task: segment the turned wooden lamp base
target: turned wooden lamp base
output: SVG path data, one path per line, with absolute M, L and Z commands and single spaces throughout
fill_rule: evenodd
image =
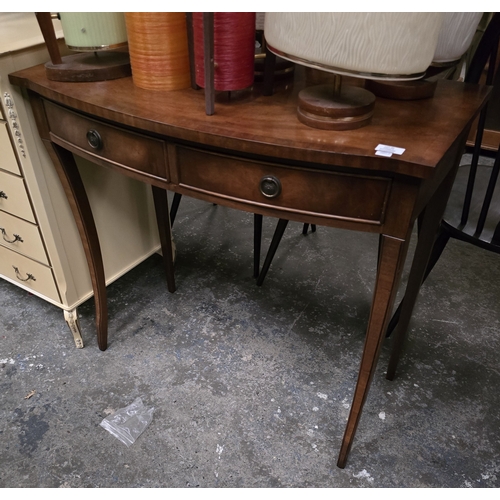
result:
M 360 87 L 348 86 L 341 86 L 340 82 L 333 84 L 325 84 L 309 87 L 298 93 L 298 119 L 303 123 L 311 127 L 329 130 L 349 130 L 363 127 L 369 123 L 373 114 L 375 96 L 370 92 Z
M 101 51 L 97 52 L 89 52 L 79 53 L 62 57 L 62 64 L 54 64 L 48 61 L 45 65 L 48 80 L 71 82 L 89 82 L 109 80 L 130 76 L 131 70 L 129 55 L 127 52 L 117 51 Z

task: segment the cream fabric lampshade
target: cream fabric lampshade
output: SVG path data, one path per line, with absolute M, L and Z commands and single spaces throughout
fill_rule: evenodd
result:
M 269 49 L 279 55 L 304 65 L 342 74 L 357 75 L 365 78 L 401 80 L 420 78 L 430 64 L 434 55 L 443 18 L 442 13 L 301 13 L 294 12 L 288 13 L 268 12 L 265 17 L 265 36 Z
M 103 12 L 93 13 L 86 12 L 82 13 L 75 12 L 59 13 L 67 47 L 73 50 L 84 51 L 90 51 L 111 49 L 123 46 L 127 43 L 127 34 L 124 13 Z
M 441 64 L 459 60 L 467 50 L 471 44 L 478 25 L 481 19 L 483 13 L 469 12 L 447 12 L 443 14 L 443 23 L 439 35 L 436 50 L 432 62 Z
M 284 13 L 268 12 L 265 16 L 264 33 L 268 49 L 277 55 L 303 65 L 337 74 L 334 85 L 325 84 L 305 88 L 298 93 L 297 119 L 308 126 L 330 130 L 347 130 L 367 125 L 373 115 L 375 96 L 363 87 L 342 85 L 339 74 L 379 80 L 413 80 L 421 78 L 431 63 L 434 55 L 443 18 L 443 13 L 339 13 L 335 12 L 321 13 L 308 13 L 294 12 Z

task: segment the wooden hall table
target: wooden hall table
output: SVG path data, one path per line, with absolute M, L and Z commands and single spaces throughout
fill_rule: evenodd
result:
M 101 351 L 107 348 L 107 311 L 105 282 L 98 238 L 89 204 L 72 153 L 152 185 L 169 291 L 175 291 L 166 190 L 253 213 L 302 222 L 380 234 L 377 276 L 358 379 L 338 460 L 338 467 L 344 467 L 376 366 L 386 328 L 392 309 L 414 222 L 419 217 L 419 239 L 407 288 L 418 291 L 435 233 L 442 216 L 471 124 L 488 97 L 489 88 L 448 81 L 439 82 L 434 98 L 417 101 L 394 101 L 377 98 L 372 124 L 356 130 L 337 132 L 314 129 L 301 124 L 296 117 L 296 94 L 303 86 L 299 70 L 293 84 L 284 85 L 271 96 L 263 96 L 258 86 L 227 101 L 216 101 L 215 116 L 206 116 L 204 92 L 191 89 L 168 92 L 152 92 L 135 87 L 130 77 L 105 82 L 71 83 L 51 81 L 46 78 L 44 65 L 10 74 L 10 82 L 27 90 L 40 134 L 59 174 L 77 223 L 87 257 L 95 295 L 98 344 Z M 405 148 L 405 153 L 388 158 L 374 154 L 378 143 Z

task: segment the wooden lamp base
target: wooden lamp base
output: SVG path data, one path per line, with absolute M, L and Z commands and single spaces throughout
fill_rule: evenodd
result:
M 397 100 L 415 100 L 433 97 L 437 85 L 437 81 L 422 80 L 406 81 L 390 81 L 368 80 L 366 84 L 367 88 L 377 96 Z
M 109 80 L 130 76 L 131 72 L 130 60 L 128 52 L 120 51 L 110 51 L 89 52 L 79 53 L 62 57 L 62 64 L 55 64 L 49 61 L 45 65 L 48 80 L 71 82 L 89 82 Z
M 360 87 L 348 86 L 337 86 L 333 84 L 323 84 L 307 88 L 299 92 L 298 99 L 298 119 L 303 123 L 311 127 L 329 130 L 349 130 L 363 127 L 369 123 L 373 114 L 375 96 L 370 92 Z

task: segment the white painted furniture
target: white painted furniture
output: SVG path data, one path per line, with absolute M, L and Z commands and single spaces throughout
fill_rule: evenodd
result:
M 45 149 L 38 135 L 29 103 L 20 89 L 9 84 L 8 73 L 50 61 L 34 13 L 0 13 L 0 89 L 1 93 L 0 118 L 0 277 L 63 309 L 65 319 L 73 334 L 77 347 L 84 347 L 78 322 L 77 307 L 93 295 L 91 282 L 82 245 L 68 202 Z M 101 242 L 107 284 L 112 282 L 155 252 L 160 248 L 152 197 L 148 186 L 77 158 L 77 162 L 90 200 Z M 59 21 L 54 21 L 58 38 L 63 37 Z M 68 53 L 61 41 L 61 52 Z

